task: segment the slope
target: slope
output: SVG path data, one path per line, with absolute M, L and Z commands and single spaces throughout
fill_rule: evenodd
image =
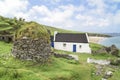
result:
M 0 34 L 5 35 L 7 33 L 8 34 L 12 34 L 17 30 L 22 27 L 20 26 L 23 25 L 29 22 L 25 21 L 26 20 L 21 18 L 17 19 L 16 17 L 12 18 L 8 18 L 1 16 L 0 17 Z M 43 26 L 44 27 L 51 32 L 51 35 L 53 35 L 54 31 L 58 31 L 60 33 L 84 33 L 82 32 L 74 31 L 62 29 L 49 26 L 43 25 L 44 24 L 39 24 L 39 26 Z M 108 37 L 108 35 L 101 34 L 95 33 L 87 33 L 91 36 L 104 36 Z M 30 21 L 33 22 L 35 21 Z

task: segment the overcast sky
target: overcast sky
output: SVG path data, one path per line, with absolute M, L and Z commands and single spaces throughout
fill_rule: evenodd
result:
M 24 18 L 28 21 L 36 21 L 39 23 L 47 25 L 65 29 L 81 31 L 88 32 L 120 32 L 120 0 L 0 0 L 0 15 L 7 17 L 20 17 Z

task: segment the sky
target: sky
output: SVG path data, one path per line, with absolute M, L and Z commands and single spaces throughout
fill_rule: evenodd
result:
M 0 0 L 0 15 L 3 16 L 12 18 L 15 17 L 20 18 L 20 17 L 25 19 L 27 21 L 35 21 L 41 24 L 52 26 L 59 28 L 70 30 L 86 32 L 109 33 L 120 33 L 120 0 Z

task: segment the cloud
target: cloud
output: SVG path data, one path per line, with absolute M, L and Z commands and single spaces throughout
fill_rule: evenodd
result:
M 29 21 L 32 20 L 36 21 L 42 24 L 53 26 L 61 28 L 74 30 L 83 31 L 90 31 L 101 32 L 106 31 L 103 29 L 110 30 L 108 29 L 113 29 L 113 25 L 115 27 L 114 30 L 115 31 L 120 24 L 120 18 L 119 20 L 120 15 L 120 11 L 118 8 L 118 6 L 119 0 L 108 1 L 102 0 L 83 0 L 80 4 L 79 1 L 80 0 L 77 0 L 78 3 L 71 3 L 75 1 L 73 0 L 65 0 L 67 1 L 61 0 L 35 0 L 39 2 L 37 4 L 37 2 L 33 4 L 30 0 L 1 0 L 0 3 L 0 15 L 11 17 L 20 17 L 24 18 Z M 115 2 L 113 5 L 112 2 Z M 49 6 L 48 4 L 49 2 Z M 39 3 L 41 4 L 38 4 Z
M 120 15 L 120 10 L 116 12 L 116 15 L 115 13 L 111 19 L 111 22 L 116 25 L 120 25 L 120 17 L 119 19 Z
M 103 18 L 99 18 L 99 19 L 93 16 L 87 15 L 80 15 L 80 14 L 76 16 L 76 19 L 81 22 L 78 23 L 81 23 L 81 26 L 90 27 L 94 27 L 92 26 L 96 27 L 94 26 L 100 27 L 104 27 L 109 25 L 109 21 L 108 20 Z
M 46 6 L 43 5 L 39 6 L 34 6 L 27 12 L 29 13 L 25 13 L 30 15 L 28 16 L 35 16 L 28 19 L 31 19 L 29 20 L 33 19 L 41 23 L 54 26 L 60 27 L 64 26 L 63 27 L 65 26 L 66 27 L 72 27 L 71 23 L 72 24 L 71 16 L 72 17 L 74 13 L 74 7 L 72 5 L 64 6 L 60 6 L 56 8 L 55 8 L 52 10 L 51 10 Z
M 120 0 L 111 0 L 114 2 L 120 2 Z
M 27 9 L 28 1 L 26 0 L 0 0 L 0 15 L 7 16 L 12 16 L 20 12 L 26 11 Z

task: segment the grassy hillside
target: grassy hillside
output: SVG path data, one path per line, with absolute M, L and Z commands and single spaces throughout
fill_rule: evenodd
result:
M 16 17 L 12 18 L 8 18 L 1 16 L 0 17 L 0 34 L 4 34 L 9 33 L 7 34 L 12 34 L 17 30 L 20 28 L 21 28 L 21 26 L 28 23 L 29 22 L 24 21 L 26 20 L 21 18 L 17 19 Z M 44 27 L 48 30 L 50 30 L 52 36 L 54 32 L 54 31 L 58 31 L 60 33 L 82 33 L 77 31 L 66 30 L 62 29 L 49 26 L 43 25 L 44 24 L 39 24 L 39 26 L 43 26 Z M 95 33 L 88 33 L 90 37 L 91 36 L 99 36 L 108 37 L 108 35 L 101 34 Z M 32 20 L 31 22 L 33 22 Z
M 80 32 L 68 30 L 57 28 L 49 26 L 45 26 L 46 29 L 51 31 L 52 36 L 54 33 L 54 31 L 58 31 L 60 33 L 80 33 Z
M 15 18 L 7 18 L 0 16 L 0 32 L 5 31 L 11 34 L 13 34 L 17 29 L 21 28 L 21 26 L 28 23 L 28 21 L 27 23 L 24 19 L 20 18 L 19 19 Z M 53 36 L 54 31 L 56 31 L 64 33 L 66 32 L 69 33 L 69 32 L 76 33 L 76 31 L 65 30 L 63 29 L 55 28 L 53 27 L 40 24 L 38 25 L 41 26 L 42 26 L 48 30 L 50 30 L 50 31 Z M 33 22 L 34 21 L 30 22 L 33 23 Z M 34 23 L 36 23 L 35 21 Z
M 11 56 L 11 52 L 12 44 L 8 44 L 3 42 L 0 42 L 0 80 L 101 80 L 102 75 L 100 76 L 98 76 L 94 75 L 95 71 L 96 71 L 95 66 L 94 64 L 90 64 L 86 63 L 86 60 L 88 57 L 98 59 L 107 59 L 114 58 L 110 55 L 105 56 L 99 55 L 93 55 L 95 56 L 88 54 L 83 54 L 68 52 L 55 50 L 55 52 L 62 53 L 71 54 L 75 54 L 79 56 L 79 62 L 77 62 L 73 60 L 69 60 L 61 58 L 57 58 L 53 57 L 52 58 L 47 64 L 41 65 L 38 63 L 34 63 L 30 61 L 24 61 L 16 59 Z M 115 69 L 114 72 L 115 70 L 113 77 L 110 79 L 108 80 L 119 80 L 120 78 L 120 69 Z M 92 49 L 96 49 L 97 46 L 97 49 L 101 47 L 101 46 L 95 44 L 91 44 L 92 48 Z M 107 68 L 110 69 L 112 68 Z

